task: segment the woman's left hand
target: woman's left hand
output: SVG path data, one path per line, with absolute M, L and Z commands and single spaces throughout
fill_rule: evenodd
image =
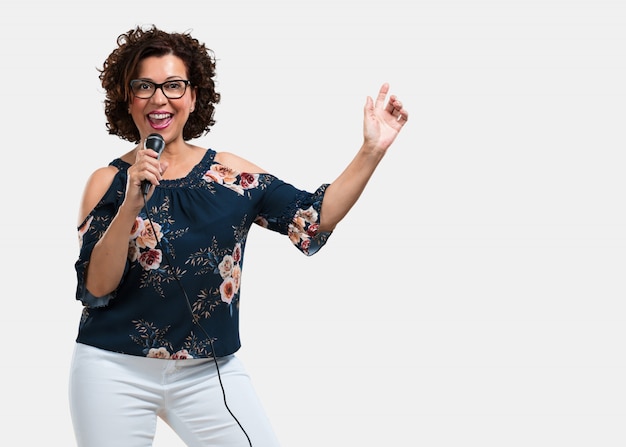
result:
M 364 122 L 363 126 L 364 138 L 364 146 L 369 148 L 375 151 L 378 150 L 385 152 L 395 139 L 400 131 L 406 123 L 408 119 L 408 111 L 404 109 L 402 102 L 394 95 L 389 96 L 389 101 L 385 104 L 386 97 L 389 91 L 389 83 L 384 83 L 381 87 L 375 102 L 368 96 L 364 110 Z

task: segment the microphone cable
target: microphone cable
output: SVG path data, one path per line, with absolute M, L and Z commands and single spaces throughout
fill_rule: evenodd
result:
M 147 204 L 147 194 L 143 193 L 144 208 L 149 223 L 156 240 L 156 247 L 160 249 L 171 269 L 173 275 L 183 294 L 187 308 L 191 316 L 192 322 L 199 328 L 209 341 L 211 347 L 212 355 L 216 369 L 219 382 L 222 393 L 224 404 L 227 410 L 239 427 L 247 439 L 249 446 L 253 447 L 249 436 L 243 426 L 228 405 L 225 389 L 223 384 L 217 359 L 214 348 L 213 339 L 199 322 L 199 320 L 193 312 L 190 300 L 186 291 L 180 279 L 173 269 L 173 264 L 169 256 L 163 248 L 155 230 Z

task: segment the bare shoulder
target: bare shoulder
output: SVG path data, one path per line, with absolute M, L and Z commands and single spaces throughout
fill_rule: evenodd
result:
M 80 207 L 78 224 L 80 225 L 104 195 L 112 183 L 118 169 L 112 166 L 106 166 L 95 170 L 89 177 L 84 189 Z
M 109 187 L 118 171 L 117 167 L 109 165 L 97 169 L 92 173 L 88 179 L 87 183 L 88 187 L 90 185 L 103 187 L 105 187 L 105 191 Z
M 266 173 L 266 171 L 260 167 L 253 163 L 241 157 L 229 152 L 218 152 L 215 156 L 215 161 L 225 166 L 238 172 L 255 173 Z

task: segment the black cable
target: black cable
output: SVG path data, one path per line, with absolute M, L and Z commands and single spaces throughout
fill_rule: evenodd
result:
M 249 436 L 244 428 L 238 419 L 231 410 L 228 404 L 225 389 L 222 380 L 212 338 L 198 321 L 198 319 L 193 312 L 190 300 L 184 287 L 178 276 L 173 269 L 173 264 L 168 255 L 161 245 L 154 227 L 147 204 L 146 194 L 143 194 L 144 204 L 144 208 L 149 223 L 155 236 L 156 243 L 156 247 L 159 248 L 166 259 L 171 268 L 172 273 L 182 292 L 193 322 L 204 334 L 210 343 L 212 355 L 216 369 L 218 378 L 222 393 L 224 404 L 227 410 L 234 420 L 238 425 L 247 439 L 249 446 L 253 447 Z

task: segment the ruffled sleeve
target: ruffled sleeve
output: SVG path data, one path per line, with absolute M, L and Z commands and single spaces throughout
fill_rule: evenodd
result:
M 268 188 L 264 198 L 261 211 L 256 218 L 255 223 L 265 228 L 287 235 L 296 248 L 309 257 L 314 254 L 325 245 L 332 232 L 320 232 L 319 227 L 321 216 L 321 207 L 328 184 L 323 184 L 314 192 L 308 192 L 297 188 L 276 178 L 272 178 L 271 184 Z
M 115 291 L 103 297 L 96 297 L 89 292 L 86 287 L 86 273 L 92 251 L 95 245 L 105 232 L 116 213 L 123 200 L 126 183 L 126 177 L 125 170 L 120 170 L 116 175 L 111 185 L 105 195 L 78 228 L 79 257 L 75 264 L 75 269 L 77 276 L 77 280 L 76 299 L 82 302 L 85 307 L 102 307 L 107 305 L 111 299 L 115 298 Z M 125 272 L 129 269 L 128 261 L 127 261 Z M 113 161 L 111 164 L 119 168 Z

